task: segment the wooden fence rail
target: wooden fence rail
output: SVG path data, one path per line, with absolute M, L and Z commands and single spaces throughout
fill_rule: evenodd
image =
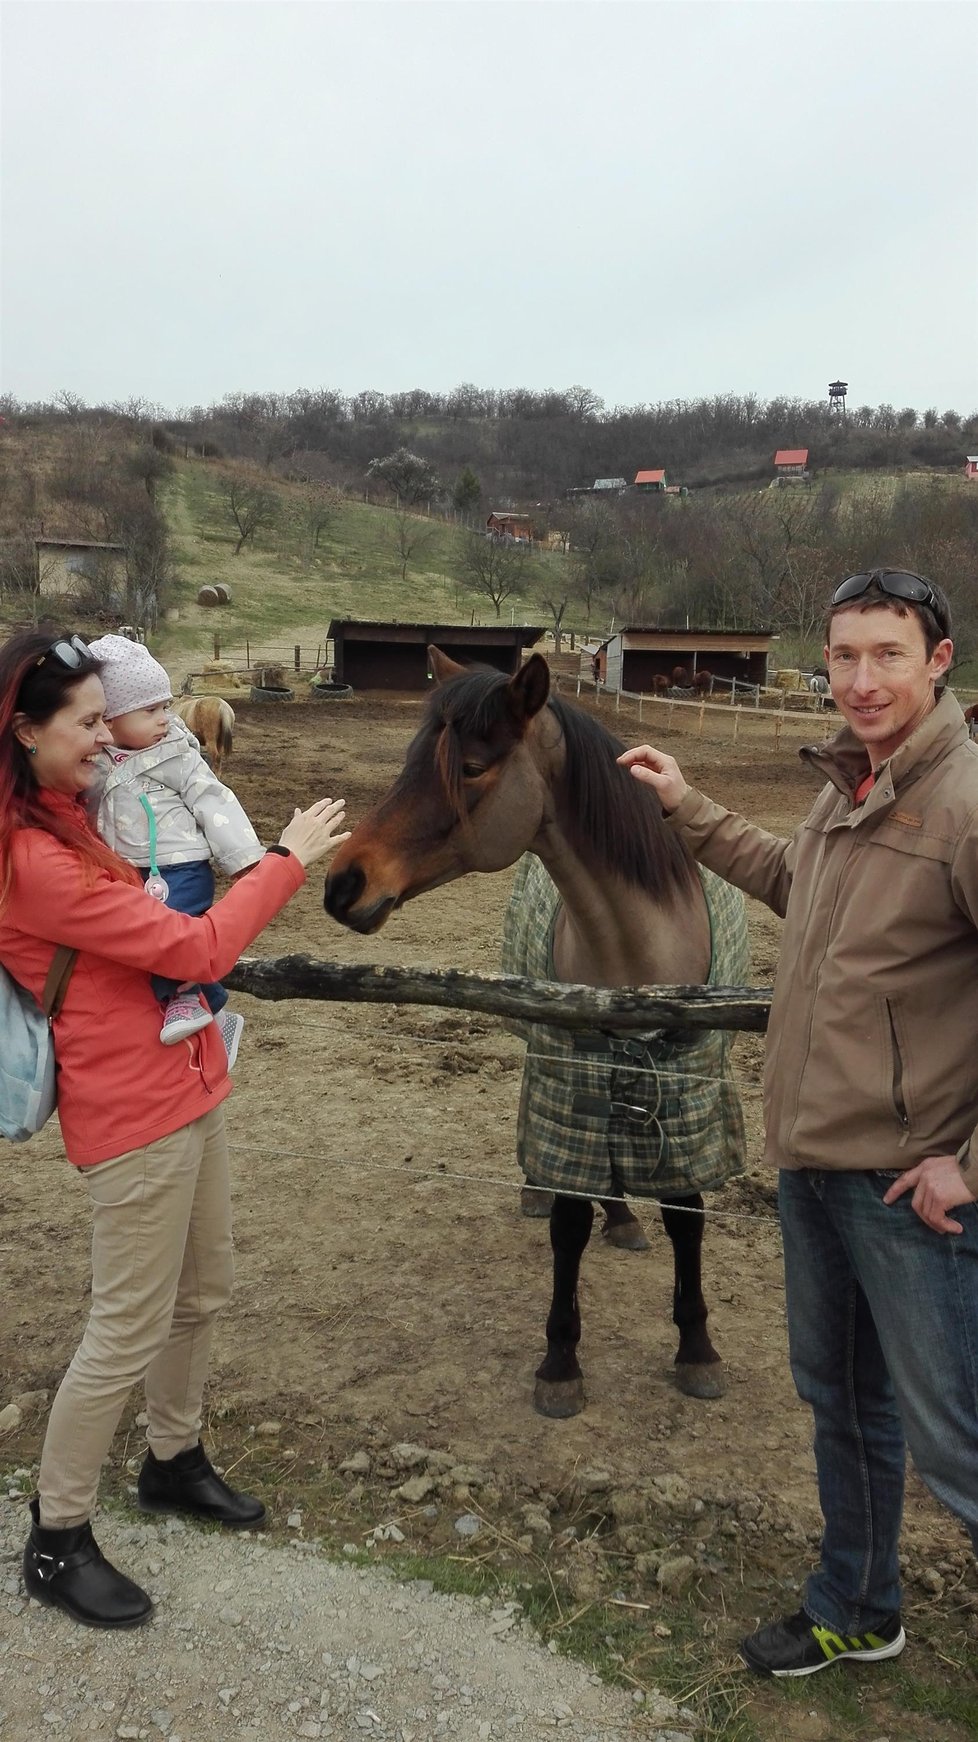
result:
M 265 1000 L 300 999 L 436 1006 L 473 1011 L 522 1022 L 543 1022 L 556 1027 L 618 1034 L 645 1033 L 658 1029 L 725 1029 L 760 1033 L 767 1027 L 771 998 L 770 989 L 746 987 L 657 986 L 648 988 L 613 990 L 456 970 L 429 970 L 330 963 L 299 954 L 277 958 L 242 958 L 222 982 L 230 988 Z

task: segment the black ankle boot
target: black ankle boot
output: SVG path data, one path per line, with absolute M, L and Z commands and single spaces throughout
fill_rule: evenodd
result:
M 45 1529 L 39 1525 L 39 1503 L 36 1498 L 29 1503 L 33 1525 L 24 1553 L 23 1576 L 28 1595 L 45 1605 L 58 1607 L 83 1624 L 103 1628 L 133 1627 L 147 1620 L 154 1605 L 146 1592 L 107 1562 L 94 1540 L 90 1523 L 62 1530 Z
M 265 1508 L 261 1501 L 234 1491 L 216 1474 L 201 1444 L 197 1445 L 168 1460 L 158 1460 L 150 1449 L 138 1477 L 137 1496 L 140 1509 L 149 1512 L 179 1512 L 231 1528 L 249 1527 L 257 1524 L 265 1517 Z

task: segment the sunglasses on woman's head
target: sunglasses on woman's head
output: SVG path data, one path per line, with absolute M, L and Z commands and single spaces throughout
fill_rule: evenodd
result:
M 68 670 L 78 670 L 84 662 L 94 660 L 89 646 L 77 635 L 73 635 L 68 639 L 58 639 L 35 661 L 38 667 L 49 658 L 54 658 Z
M 830 598 L 832 607 L 861 598 L 874 584 L 888 596 L 929 607 L 938 615 L 936 594 L 930 584 L 922 576 L 906 571 L 877 570 L 848 576 L 835 590 Z

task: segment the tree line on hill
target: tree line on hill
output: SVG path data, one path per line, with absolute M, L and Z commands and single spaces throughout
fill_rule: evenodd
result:
M 472 388 L 445 395 L 237 395 L 174 420 L 141 403 L 92 409 L 75 402 L 33 408 L 0 401 L 6 425 L 58 436 L 50 486 L 70 506 L 80 534 L 125 543 L 131 554 L 127 621 L 144 622 L 161 601 L 172 570 L 165 521 L 155 498 L 176 451 L 251 461 L 241 473 L 226 467 L 221 496 L 237 551 L 262 539 L 308 566 L 321 551 L 344 495 L 368 496 L 389 506 L 388 537 L 410 615 L 410 579 L 431 536 L 419 514 L 434 507 L 459 521 L 447 568 L 468 592 L 500 609 L 510 599 L 554 628 L 602 632 L 612 623 L 772 628 L 801 654 L 817 649 L 821 604 L 841 574 L 879 563 L 920 570 L 945 587 L 955 606 L 960 654 L 978 652 L 978 605 L 972 600 L 978 556 L 978 489 L 941 474 L 978 446 L 978 418 L 864 407 L 843 421 L 824 405 L 741 396 L 608 412 L 583 388 L 555 394 L 486 393 Z M 717 485 L 697 488 L 685 499 L 631 493 L 617 500 L 534 490 L 546 479 L 580 478 L 580 454 L 590 456 L 584 477 L 620 473 L 623 433 L 641 462 L 663 459 L 663 449 L 688 456 L 682 476 L 714 470 Z M 33 561 L 37 487 L 28 467 L 5 473 L 0 445 L 0 589 Z M 536 545 L 485 536 L 486 508 L 501 505 L 490 481 L 498 475 L 521 481 L 510 497 L 530 503 Z M 812 486 L 768 491 L 774 446 L 809 445 L 816 470 Z M 856 482 L 835 473 L 859 467 Z

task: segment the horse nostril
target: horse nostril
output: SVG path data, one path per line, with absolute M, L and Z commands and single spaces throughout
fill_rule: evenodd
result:
M 354 865 L 335 872 L 331 871 L 327 876 L 324 893 L 324 906 L 329 915 L 341 921 L 359 899 L 366 885 L 366 878 L 359 866 Z

